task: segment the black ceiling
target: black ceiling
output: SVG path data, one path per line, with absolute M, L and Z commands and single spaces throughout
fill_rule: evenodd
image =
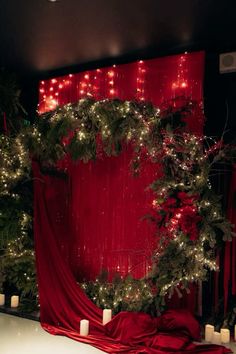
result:
M 43 76 L 64 68 L 71 68 L 77 71 L 87 63 L 91 66 L 111 62 L 127 61 L 143 57 L 150 57 L 179 52 L 183 50 L 193 50 L 204 49 L 221 52 L 236 49 L 236 0 L 226 0 L 222 1 L 214 0 L 59 0 L 53 3 L 46 0 L 0 0 L 0 65 L 24 74 Z

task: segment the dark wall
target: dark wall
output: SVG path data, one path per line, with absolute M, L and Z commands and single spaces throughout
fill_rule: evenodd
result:
M 27 113 L 27 119 L 33 122 L 36 110 L 37 110 L 38 98 L 38 78 L 28 76 L 30 77 L 20 77 L 18 78 L 19 86 L 21 90 L 21 101 L 22 105 L 26 111 Z
M 205 128 L 205 134 L 208 136 L 212 136 L 221 137 L 224 133 L 224 141 L 228 143 L 236 142 L 236 73 L 220 74 L 219 69 L 219 53 L 212 53 L 208 52 L 206 55 L 205 78 L 204 87 L 204 101 L 206 121 Z M 223 318 L 223 305 L 224 289 L 223 285 L 224 251 L 223 245 L 220 254 L 220 261 L 219 284 L 218 293 L 219 297 L 217 305 L 214 302 L 214 290 L 215 292 L 214 271 L 209 276 L 209 282 L 203 284 L 203 317 L 207 322 L 210 318 L 222 324 Z M 224 210 L 227 210 L 228 198 L 230 189 L 231 165 L 226 163 L 227 164 L 219 164 L 215 166 L 216 172 L 215 170 L 211 178 L 211 182 L 215 191 L 222 197 L 222 203 Z M 234 302 L 233 298 L 229 295 L 229 302 Z
M 205 134 L 209 136 L 221 136 L 225 130 L 225 140 L 228 142 L 235 140 L 236 134 L 236 73 L 220 74 L 219 71 L 219 53 L 206 53 L 205 81 L 204 86 L 205 113 L 206 117 Z

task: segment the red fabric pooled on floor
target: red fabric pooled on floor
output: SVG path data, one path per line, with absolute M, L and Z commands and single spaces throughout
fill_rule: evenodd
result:
M 153 318 L 148 315 L 144 313 L 126 312 L 121 312 L 111 320 L 105 327 L 105 332 L 107 336 L 114 338 L 121 343 L 126 345 L 133 346 L 137 344 L 144 344 L 150 341 L 150 337 L 157 335 L 157 325 L 158 321 L 157 318 Z
M 166 332 L 174 332 L 178 331 L 178 332 L 183 334 L 194 340 L 199 340 L 200 338 L 200 326 L 196 319 L 195 319 L 189 311 L 180 309 L 182 310 L 169 310 L 163 313 L 158 322 L 158 327 L 159 331 Z
M 88 336 L 80 336 L 77 332 L 58 327 L 43 324 L 43 328 L 52 334 L 66 335 L 71 338 L 94 346 L 108 353 L 147 354 L 165 354 L 169 353 L 176 354 L 195 354 L 199 353 L 216 354 L 223 354 L 230 353 L 231 350 L 222 346 L 210 344 L 196 344 L 192 342 L 192 336 L 200 337 L 199 326 L 193 316 L 185 311 L 171 311 L 158 318 L 153 318 L 147 314 L 130 312 L 122 312 L 117 315 L 107 324 L 96 330 L 93 329 Z M 196 325 L 197 333 L 192 333 Z

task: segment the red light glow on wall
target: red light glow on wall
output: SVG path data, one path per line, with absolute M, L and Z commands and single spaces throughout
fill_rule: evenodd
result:
M 39 87 L 39 100 L 38 109 L 39 113 L 43 113 L 47 111 L 54 110 L 57 106 L 75 102 L 83 98 L 92 98 L 96 100 L 117 98 L 124 100 L 151 101 L 156 106 L 161 104 L 166 97 L 170 100 L 180 96 L 187 96 L 194 100 L 198 101 L 202 101 L 202 84 L 203 78 L 204 56 L 204 52 L 197 52 L 195 53 L 189 53 L 148 60 L 140 60 L 132 63 L 112 66 L 68 75 L 49 79 L 40 82 Z

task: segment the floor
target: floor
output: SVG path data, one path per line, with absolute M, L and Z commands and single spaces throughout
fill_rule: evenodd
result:
M 85 354 L 98 354 L 105 353 L 89 345 L 77 342 L 65 337 L 59 336 L 54 336 L 49 334 L 42 329 L 39 322 L 3 313 L 0 313 L 0 354 L 50 354 L 54 353 L 59 354 L 76 354 L 80 353 Z M 234 354 L 236 354 L 236 342 L 232 342 L 229 346 Z
M 7 314 L 0 313 L 0 354 L 50 354 L 54 353 L 59 354 L 98 354 L 103 352 L 89 345 L 83 344 L 61 336 L 54 336 L 49 334 L 42 329 L 39 322 L 18 317 Z

